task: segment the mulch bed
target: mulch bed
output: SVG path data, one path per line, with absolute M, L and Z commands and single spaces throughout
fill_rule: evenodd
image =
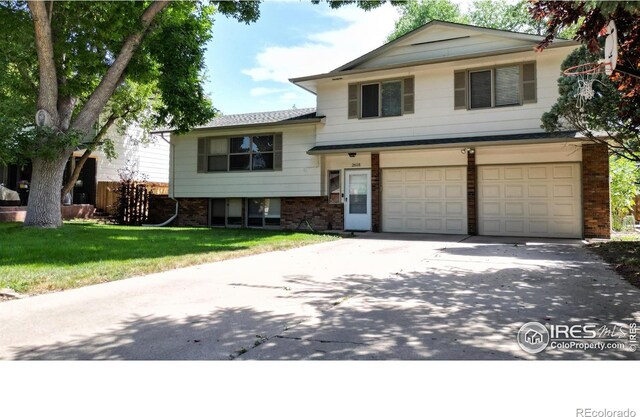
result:
M 636 241 L 608 241 L 610 242 L 594 243 L 588 247 L 602 257 L 607 263 L 611 264 L 615 271 L 633 285 L 640 288 L 640 242 Z

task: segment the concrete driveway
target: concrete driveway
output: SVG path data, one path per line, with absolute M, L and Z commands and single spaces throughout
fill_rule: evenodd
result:
M 640 323 L 640 291 L 621 279 L 578 241 L 446 236 L 367 234 L 360 237 L 237 259 L 8 302 L 0 303 L 0 358 L 5 359 L 509 359 L 518 358 L 540 359 L 639 358 L 640 353 L 613 351 L 576 351 L 548 350 L 534 355 L 523 352 L 516 343 L 516 333 L 523 323 L 533 321 L 554 324 L 593 322 L 628 324 L 632 319 Z

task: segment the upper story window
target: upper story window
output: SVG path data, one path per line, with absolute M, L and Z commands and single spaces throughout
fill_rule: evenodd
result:
M 536 87 L 535 62 L 461 71 L 455 71 L 454 76 L 454 109 L 475 109 L 519 105 L 536 102 Z
M 349 84 L 348 89 L 348 118 L 372 118 L 398 116 L 414 112 L 414 77 L 397 79 Z
M 224 137 L 207 137 L 198 139 L 198 172 L 258 171 L 273 171 L 282 169 L 282 133 L 272 134 L 249 135 Z

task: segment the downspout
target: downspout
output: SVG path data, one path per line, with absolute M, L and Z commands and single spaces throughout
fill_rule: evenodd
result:
M 168 225 L 176 219 L 178 215 L 179 208 L 179 204 L 178 200 L 174 198 L 175 192 L 175 151 L 174 144 L 169 140 L 164 137 L 165 132 L 161 132 L 160 136 L 162 140 L 169 144 L 170 148 L 171 162 L 170 160 L 171 169 L 170 182 L 171 188 L 170 199 L 175 201 L 175 212 L 173 216 L 172 216 L 164 222 L 159 224 L 143 224 L 142 227 L 163 227 Z

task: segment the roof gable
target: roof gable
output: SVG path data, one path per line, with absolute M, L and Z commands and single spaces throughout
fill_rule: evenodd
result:
M 461 57 L 472 54 L 497 52 L 516 48 L 529 47 L 533 48 L 545 37 L 534 35 L 439 21 L 432 21 L 411 32 L 364 55 L 330 72 L 339 73 L 345 71 L 359 69 L 372 69 L 395 65 L 409 64 L 413 62 L 421 62 L 434 59 Z

